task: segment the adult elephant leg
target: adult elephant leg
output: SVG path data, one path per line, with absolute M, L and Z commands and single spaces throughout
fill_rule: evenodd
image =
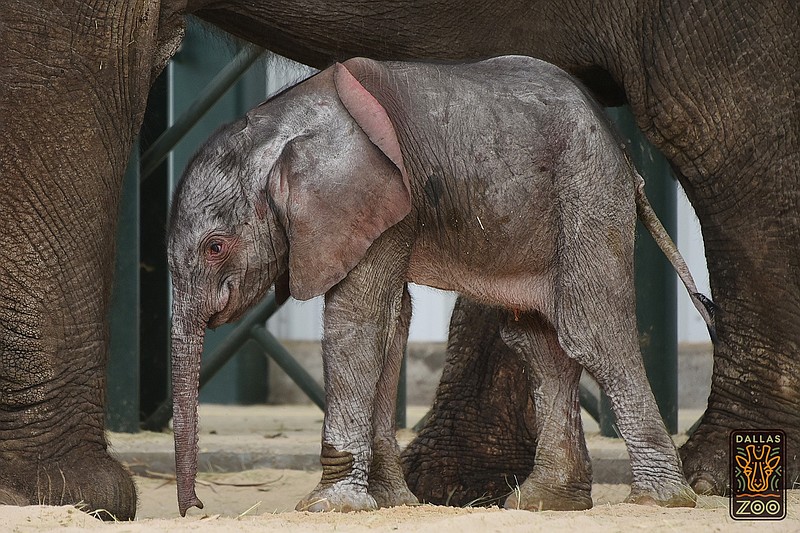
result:
M 535 403 L 537 435 L 537 446 L 533 471 L 519 488 L 506 499 L 505 508 L 536 510 L 584 510 L 592 507 L 591 488 L 591 463 L 584 436 L 580 414 L 579 383 L 582 369 L 578 363 L 566 355 L 559 344 L 557 334 L 552 325 L 538 313 L 527 313 L 521 317 L 510 317 L 501 332 L 502 338 L 525 361 L 530 371 L 528 377 Z
M 0 73 L 0 173 L 4 199 L 0 204 L 0 247 L 4 250 L 0 264 L 0 329 L 0 503 L 79 504 L 87 511 L 104 510 L 103 517 L 133 518 L 136 507 L 135 487 L 127 471 L 108 455 L 104 430 L 105 376 L 108 342 L 105 320 L 110 296 L 116 219 L 121 181 L 133 137 L 140 124 L 150 82 L 159 11 L 145 2 L 106 2 L 98 6 L 61 3 L 59 9 L 43 8 L 40 1 L 13 2 L 0 12 L 0 46 L 4 51 L 4 66 Z
M 643 130 L 681 172 L 681 182 L 699 218 L 703 233 L 713 298 L 719 307 L 711 393 L 702 423 L 681 450 L 686 477 L 698 492 L 723 493 L 728 485 L 727 441 L 730 430 L 745 428 L 780 428 L 787 432 L 788 443 L 800 443 L 800 221 L 800 176 L 800 137 L 797 75 L 798 54 L 787 42 L 796 41 L 800 24 L 796 2 L 773 2 L 763 16 L 753 18 L 738 4 L 728 3 L 717 15 L 725 24 L 684 29 L 674 38 L 688 50 L 680 68 L 664 68 L 640 85 L 648 94 L 627 91 L 634 110 L 638 110 Z M 800 468 L 795 451 L 787 459 L 787 481 L 796 479 Z M 740 48 L 714 46 L 723 35 L 737 34 Z M 645 49 L 644 64 L 657 64 L 664 48 Z M 703 16 L 680 9 L 681 20 L 702 21 Z M 738 68 L 744 53 L 749 57 L 745 68 Z M 704 9 L 700 3 L 691 8 Z
M 446 361 L 430 417 L 417 437 L 402 453 L 403 465 L 409 487 L 421 501 L 438 504 L 461 505 L 472 503 L 502 503 L 516 485 L 526 479 L 533 468 L 536 445 L 536 434 L 534 404 L 526 371 L 522 361 L 500 338 L 500 329 L 506 313 L 459 298 L 452 315 Z
M 790 452 L 785 464 L 788 486 L 800 476 L 800 462 L 795 448 L 800 441 L 800 257 L 800 219 L 796 210 L 800 200 L 797 179 L 800 158 L 796 149 L 793 155 L 772 161 L 780 175 L 747 185 L 723 179 L 713 191 L 695 190 L 695 205 L 702 224 L 713 296 L 719 308 L 717 319 L 718 342 L 715 347 L 711 392 L 702 422 L 681 450 L 688 479 L 698 492 L 720 494 L 728 489 L 728 434 L 735 429 L 783 429 L 786 433 Z M 747 217 L 740 212 L 746 205 Z

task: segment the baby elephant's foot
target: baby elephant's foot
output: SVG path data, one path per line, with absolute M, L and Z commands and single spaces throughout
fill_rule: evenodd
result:
M 684 482 L 663 486 L 657 489 L 632 486 L 629 496 L 625 499 L 625 503 L 666 507 L 696 507 L 697 496 L 690 486 Z
M 584 510 L 592 508 L 591 490 L 590 485 L 570 488 L 558 487 L 549 487 L 539 484 L 530 483 L 526 481 L 509 495 L 504 504 L 505 509 L 523 509 L 531 511 L 543 511 L 548 510 L 563 511 Z
M 369 477 L 368 493 L 374 497 L 380 508 L 404 505 L 419 505 L 418 499 L 409 489 L 404 477 L 397 450 L 397 445 L 393 441 L 388 445 L 381 446 L 379 442 L 374 446 L 375 453 Z
M 418 505 L 419 502 L 417 498 L 408 488 L 404 481 L 400 483 L 378 483 L 370 482 L 369 493 L 375 500 L 380 508 L 391 507 L 403 505 Z
M 374 498 L 364 490 L 341 484 L 335 484 L 322 487 L 319 486 L 297 504 L 296 511 L 324 512 L 328 511 L 347 512 L 367 510 L 376 510 L 378 506 Z

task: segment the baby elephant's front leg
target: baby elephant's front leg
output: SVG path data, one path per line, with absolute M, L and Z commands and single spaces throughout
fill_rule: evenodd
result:
M 403 291 L 401 312 L 393 338 L 387 352 L 382 374 L 378 383 L 373 421 L 374 434 L 373 445 L 373 459 L 370 472 L 369 492 L 375 499 L 379 507 L 389 507 L 403 505 L 414 505 L 420 502 L 409 489 L 404 477 L 403 469 L 400 460 L 400 452 L 396 438 L 396 409 L 398 384 L 403 358 L 406 348 L 411 315 L 411 299 L 406 286 Z
M 319 485 L 297 505 L 296 509 L 303 511 L 350 511 L 375 509 L 379 506 L 369 491 L 370 468 L 373 461 L 374 416 L 377 387 L 394 334 L 402 303 L 403 284 L 377 284 L 372 280 L 365 284 L 365 268 L 358 266 L 341 282 L 326 294 L 324 319 L 323 364 L 325 377 L 326 405 L 323 429 L 321 460 L 323 472 Z

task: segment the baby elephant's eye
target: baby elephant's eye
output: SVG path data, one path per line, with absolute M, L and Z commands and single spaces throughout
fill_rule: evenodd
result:
M 232 237 L 228 237 L 216 235 L 212 235 L 202 242 L 202 253 L 206 262 L 213 264 L 220 264 L 226 262 L 236 241 Z
M 222 260 L 225 254 L 225 244 L 222 240 L 212 239 L 206 246 L 206 255 L 207 259 L 217 261 Z

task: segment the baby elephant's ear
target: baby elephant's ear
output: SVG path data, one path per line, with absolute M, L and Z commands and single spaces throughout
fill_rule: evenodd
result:
M 334 67 L 334 81 L 340 100 L 353 118 L 367 135 L 373 144 L 377 147 L 395 164 L 403 179 L 405 186 L 410 189 L 409 179 L 404 164 L 397 135 L 393 125 L 385 109 L 379 102 L 356 78 L 345 65 L 338 63 Z M 362 58 L 350 59 L 347 64 L 359 71 L 373 71 L 380 68 L 377 63 L 371 60 Z
M 291 294 L 295 299 L 304 300 L 324 293 L 344 278 L 362 259 L 373 242 L 387 229 L 405 218 L 411 208 L 411 196 L 394 130 L 383 132 L 394 139 L 395 151 L 391 157 L 356 127 L 350 134 L 332 142 L 329 135 L 304 135 L 292 140 L 283 151 L 276 168 L 280 174 L 270 179 L 270 193 L 279 211 L 284 214 L 281 218 L 286 229 L 289 243 L 289 282 Z M 372 116 L 371 120 L 379 121 L 382 126 L 392 126 L 383 112 L 385 120 Z

